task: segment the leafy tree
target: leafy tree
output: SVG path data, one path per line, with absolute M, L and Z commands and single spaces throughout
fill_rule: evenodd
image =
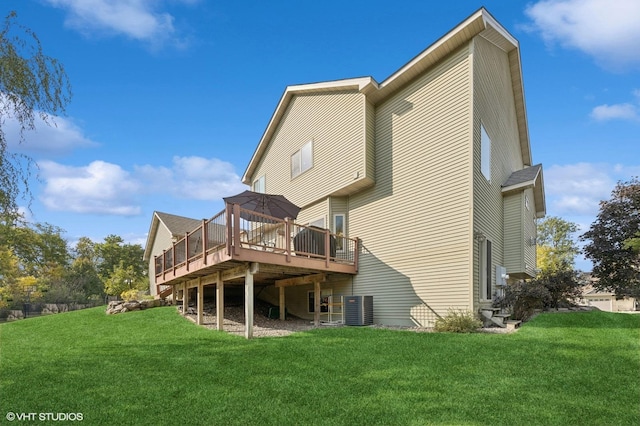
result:
M 624 247 L 629 249 L 633 251 L 638 254 L 640 254 L 640 234 L 639 232 L 636 236 L 625 241 Z
M 10 248 L 20 261 L 20 265 L 26 275 L 32 275 L 38 277 L 47 273 L 48 268 L 58 265 L 64 266 L 68 266 L 70 257 L 66 241 L 62 236 L 63 231 L 61 228 L 45 223 L 37 223 L 31 226 L 23 225 L 16 225 L 3 228 L 2 232 L 3 236 L 2 239 L 5 247 Z
M 20 272 L 18 264 L 19 263 L 17 258 L 8 248 L 0 246 L 0 309 L 8 307 L 11 302 L 13 302 L 13 295 L 16 290 L 17 282 L 20 276 Z
M 101 299 L 104 295 L 104 285 L 103 281 L 98 274 L 97 265 L 97 256 L 95 248 L 95 243 L 86 237 L 81 237 L 74 248 L 75 257 L 67 276 L 67 280 L 70 286 L 78 289 L 88 299 Z
M 98 264 L 97 268 L 98 274 L 104 282 L 106 294 L 113 295 L 120 295 L 124 290 L 137 289 L 143 290 L 148 288 L 148 279 L 146 276 L 146 265 L 143 258 L 144 254 L 144 250 L 140 244 L 125 244 L 123 239 L 119 236 L 115 235 L 110 235 L 105 238 L 104 242 L 95 244 L 95 250 L 98 260 Z
M 130 290 L 146 290 L 148 287 L 148 280 L 140 274 L 137 274 L 133 266 L 125 266 L 121 263 L 118 267 L 115 268 L 113 272 L 105 283 L 105 292 L 110 295 L 121 295 Z
M 578 231 L 578 225 L 558 217 L 551 216 L 539 222 L 537 227 L 538 243 L 536 248 L 537 254 L 537 268 L 544 274 L 551 274 L 562 271 L 573 271 L 575 263 L 575 257 L 580 251 L 577 244 L 573 238 L 573 234 Z
M 40 41 L 34 32 L 16 22 L 17 14 L 12 10 L 5 19 L 4 25 L 0 29 L 0 214 L 15 214 L 18 210 L 17 199 L 22 195 L 29 195 L 28 182 L 34 163 L 30 157 L 10 151 L 4 130 L 7 119 L 16 120 L 20 128 L 20 142 L 24 142 L 24 131 L 35 129 L 35 120 L 36 116 L 49 125 L 52 121 L 52 116 L 64 114 L 66 106 L 71 99 L 71 90 L 69 81 L 63 66 L 59 61 L 44 54 Z
M 611 199 L 600 203 L 600 210 L 596 220 L 581 238 L 588 242 L 584 248 L 585 256 L 594 262 L 593 275 L 599 279 L 594 285 L 599 289 L 615 291 L 616 295 L 620 297 L 625 296 L 640 297 L 640 253 L 637 249 L 640 230 L 640 182 L 637 177 L 627 182 L 618 182 L 611 195 Z

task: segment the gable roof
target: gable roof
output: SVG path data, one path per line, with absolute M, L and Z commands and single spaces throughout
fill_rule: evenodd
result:
M 184 236 L 185 233 L 193 230 L 202 224 L 201 220 L 194 219 L 162 212 L 154 211 L 148 235 L 143 258 L 147 262 L 150 258 L 152 249 L 159 227 L 163 226 L 170 232 L 173 237 L 179 237 Z
M 480 34 L 487 39 L 508 53 L 520 143 L 524 164 L 528 166 L 532 161 L 526 115 L 519 48 L 519 42 L 505 30 L 485 8 L 480 9 L 415 57 L 381 83 L 376 82 L 372 77 L 365 77 L 300 85 L 288 86 L 285 90 L 247 167 L 242 179 L 243 183 L 251 185 L 251 179 L 292 98 L 296 95 L 341 90 L 357 90 L 365 95 L 368 101 L 375 105 L 380 103 L 461 46 Z
M 502 186 L 502 193 L 509 193 L 526 189 L 531 188 L 533 189 L 536 208 L 536 216 L 540 218 L 545 216 L 546 212 L 546 206 L 543 185 L 543 180 L 542 165 L 538 164 L 530 167 L 526 167 L 520 170 L 513 172 Z

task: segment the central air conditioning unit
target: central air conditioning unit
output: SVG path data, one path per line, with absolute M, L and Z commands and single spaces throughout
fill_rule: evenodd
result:
M 358 326 L 373 325 L 373 296 L 344 296 L 344 303 L 343 307 L 344 311 L 344 317 L 345 325 L 354 326 Z

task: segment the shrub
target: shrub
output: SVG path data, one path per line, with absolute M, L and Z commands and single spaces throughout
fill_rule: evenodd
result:
M 468 311 L 449 309 L 446 316 L 437 318 L 435 325 L 435 331 L 442 332 L 471 333 L 475 331 L 482 326 L 482 322 L 478 319 L 475 316 L 472 312 Z
M 545 308 L 557 308 L 571 305 L 573 300 L 579 296 L 581 292 L 579 283 L 577 277 L 577 272 L 570 270 L 564 270 L 551 273 L 542 274 L 535 281 L 539 283 L 549 291 L 549 299 L 545 301 Z
M 120 295 L 123 300 L 128 301 L 137 300 L 139 296 L 139 290 L 135 289 L 131 289 L 129 290 L 123 291 Z
M 529 319 L 534 313 L 536 309 L 542 309 L 549 304 L 551 297 L 549 290 L 537 280 L 530 281 L 521 281 L 511 284 L 506 287 L 504 296 L 497 298 L 494 302 L 494 306 L 505 309 L 506 308 L 511 310 L 513 319 L 525 321 Z

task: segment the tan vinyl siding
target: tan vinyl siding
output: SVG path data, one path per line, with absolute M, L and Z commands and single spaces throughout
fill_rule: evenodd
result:
M 513 171 L 522 169 L 523 165 L 518 124 L 516 114 L 509 58 L 507 53 L 481 36 L 476 36 L 473 41 L 473 52 L 474 132 L 474 226 L 474 230 L 483 233 L 492 243 L 492 271 L 498 265 L 504 266 L 505 256 L 503 196 L 501 192 L 501 186 Z M 491 180 L 487 181 L 481 171 L 481 124 L 491 139 Z M 474 298 L 478 301 L 479 287 L 479 278 L 477 261 L 478 253 L 478 244 L 474 244 Z M 492 285 L 495 285 L 495 274 L 492 274 Z
M 513 276 L 514 278 L 524 270 L 524 247 L 525 243 L 524 236 L 523 211 L 523 195 L 521 191 L 516 193 L 504 196 L 504 236 L 505 252 L 504 265 L 507 269 L 507 273 Z
M 471 159 L 470 110 L 470 66 L 468 48 L 462 48 L 377 107 L 375 133 L 376 183 L 374 187 L 349 197 L 349 235 L 361 237 L 363 245 L 359 273 L 354 279 L 354 293 L 374 296 L 374 321 L 390 324 L 431 325 L 434 317 L 432 309 L 444 315 L 449 307 L 469 308 L 470 260 L 471 256 L 470 235 L 471 186 L 468 179 Z
M 524 207 L 523 212 L 524 228 L 523 226 L 525 244 L 524 247 L 524 261 L 525 265 L 524 272 L 530 276 L 535 278 L 537 265 L 536 245 L 531 242 L 535 242 L 537 235 L 537 224 L 535 216 L 536 207 L 534 201 L 533 189 L 526 189 L 524 195 L 528 198 L 530 206 L 529 211 Z
M 375 123 L 376 117 L 375 106 L 371 103 L 365 100 L 365 125 L 366 131 L 365 135 L 366 141 L 365 140 L 366 153 L 365 151 L 366 159 L 366 176 L 373 182 L 375 178 Z
M 348 236 L 348 197 L 332 197 L 329 199 L 330 211 L 330 223 L 328 227 L 335 233 L 336 231 L 334 228 L 334 215 L 339 214 L 345 214 L 345 236 Z
M 354 185 L 364 184 L 369 168 L 367 164 L 367 141 L 365 134 L 365 104 L 364 95 L 356 91 L 336 91 L 295 95 L 291 100 L 280 124 L 274 134 L 263 157 L 252 178 L 262 175 L 266 175 L 266 193 L 283 194 L 293 202 L 303 207 Z M 313 164 L 312 168 L 292 179 L 290 164 L 292 155 L 309 141 L 313 141 Z
M 157 294 L 155 282 L 155 256 L 162 255 L 163 251 L 172 246 L 173 242 L 173 237 L 167 228 L 162 223 L 158 227 L 156 235 L 152 246 L 149 264 L 149 272 L 150 294 L 155 295 Z
M 322 218 L 325 220 L 325 227 L 328 227 L 329 223 L 329 200 L 330 199 L 326 198 L 322 200 L 301 210 L 295 222 L 304 225 Z
M 504 210 L 505 214 L 504 223 L 505 247 L 505 266 L 511 278 L 518 279 L 535 277 L 536 259 L 535 240 L 537 232 L 536 228 L 535 209 L 532 189 L 527 189 L 504 196 Z M 526 199 L 529 199 L 529 209 L 526 208 Z

